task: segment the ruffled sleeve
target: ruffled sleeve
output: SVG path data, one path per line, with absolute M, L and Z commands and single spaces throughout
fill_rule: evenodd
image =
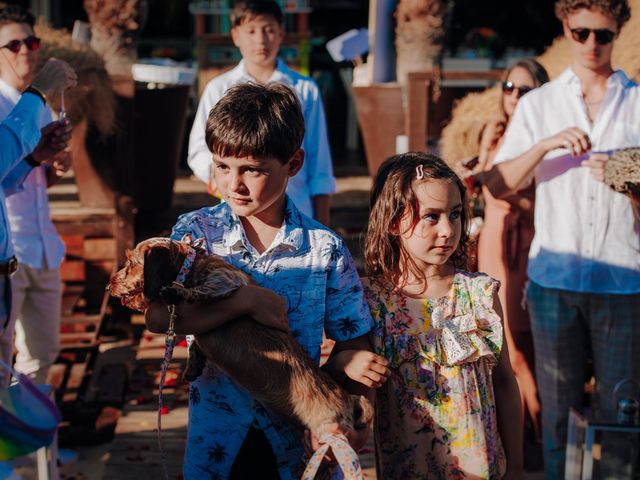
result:
M 420 358 L 445 366 L 453 366 L 475 361 L 486 356 L 492 366 L 496 363 L 502 346 L 502 327 L 500 318 L 493 308 L 493 297 L 499 286 L 499 282 L 483 274 L 460 272 L 456 275 L 450 296 L 434 301 L 423 301 L 421 312 L 409 310 L 395 295 L 388 298 L 381 296 L 369 283 L 365 287 L 365 292 L 375 324 L 373 332 L 373 341 L 376 352 L 389 360 L 391 368 L 396 368 L 405 362 L 410 362 Z
M 502 347 L 503 337 L 503 331 L 501 319 L 493 307 L 494 297 L 500 286 L 500 282 L 482 273 L 475 273 L 459 272 L 455 298 L 454 316 L 450 318 L 444 318 L 441 324 L 439 344 L 443 355 L 443 365 L 453 365 L 475 361 L 481 357 L 488 357 L 493 367 L 497 361 Z

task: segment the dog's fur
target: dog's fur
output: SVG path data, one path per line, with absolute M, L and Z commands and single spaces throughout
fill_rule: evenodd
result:
M 250 392 L 267 410 L 315 433 L 319 432 L 322 425 L 336 422 L 343 432 L 367 428 L 373 417 L 373 408 L 364 397 L 350 396 L 318 367 L 290 334 L 262 325 L 248 318 L 239 318 L 207 333 L 194 337 L 198 346 L 210 360 L 238 384 Z M 137 311 L 145 311 L 149 302 L 160 298 L 169 304 L 182 302 L 209 303 L 229 295 L 238 288 L 252 282 L 250 277 L 216 256 L 199 251 L 184 286 L 173 284 L 190 247 L 184 243 L 162 238 L 153 238 L 142 242 L 132 251 L 127 252 L 126 265 L 112 277 L 109 286 L 111 295 L 121 298 L 124 305 Z M 198 364 L 195 375 L 202 370 Z

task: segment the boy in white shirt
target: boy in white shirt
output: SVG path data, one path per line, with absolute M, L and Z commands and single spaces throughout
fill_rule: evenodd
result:
M 329 220 L 330 195 L 335 193 L 336 186 L 327 134 L 325 115 L 318 87 L 313 80 L 290 69 L 277 57 L 280 46 L 284 38 L 283 15 L 277 3 L 271 0 L 256 0 L 236 3 L 231 14 L 232 27 L 231 32 L 232 40 L 244 58 L 234 69 L 211 80 L 204 89 L 193 124 L 189 141 L 188 164 L 196 176 L 212 186 L 211 155 L 204 138 L 207 118 L 211 109 L 231 86 L 247 82 L 261 83 L 280 82 L 292 88 L 301 102 L 306 129 L 302 147 L 305 153 L 305 162 L 300 172 L 288 182 L 287 193 L 301 212 L 328 226 Z

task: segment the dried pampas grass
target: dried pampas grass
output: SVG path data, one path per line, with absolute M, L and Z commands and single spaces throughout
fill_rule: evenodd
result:
M 633 148 L 627 148 L 619 150 L 613 153 L 605 166 L 604 177 L 604 182 L 616 191 L 624 193 L 632 189 L 638 189 L 640 186 L 640 148 L 635 147 Z
M 479 151 L 480 136 L 484 127 L 488 121 L 502 119 L 504 115 L 500 106 L 501 96 L 501 91 L 499 87 L 494 87 L 482 92 L 469 94 L 456 104 L 452 113 L 452 121 L 443 129 L 440 141 L 440 153 L 443 159 L 458 173 L 462 170 L 460 163 L 463 159 L 477 155 Z
M 36 26 L 36 33 L 42 40 L 39 56 L 40 67 L 49 58 L 54 57 L 65 61 L 73 67 L 78 76 L 78 85 L 65 93 L 65 106 L 68 116 L 73 124 L 77 124 L 84 119 L 94 125 L 104 139 L 115 131 L 115 98 L 110 77 L 106 71 L 104 62 L 101 56 L 91 48 L 73 41 L 70 34 L 65 30 L 54 29 L 40 22 Z M 59 99 L 51 99 L 51 103 L 54 109 L 60 111 Z

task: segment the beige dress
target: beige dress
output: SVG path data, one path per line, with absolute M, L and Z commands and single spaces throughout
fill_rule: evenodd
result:
M 493 296 L 500 283 L 483 274 L 457 271 L 448 296 L 432 300 L 410 298 L 397 293 L 388 293 L 376 283 L 364 280 L 365 295 L 374 320 L 373 341 L 375 352 L 387 358 L 392 373 L 386 383 L 376 391 L 376 409 L 374 429 L 378 478 L 392 480 L 455 479 L 500 479 L 505 470 L 506 462 L 497 427 L 496 407 L 491 371 L 497 363 L 502 346 L 502 325 L 499 317 L 493 309 Z

